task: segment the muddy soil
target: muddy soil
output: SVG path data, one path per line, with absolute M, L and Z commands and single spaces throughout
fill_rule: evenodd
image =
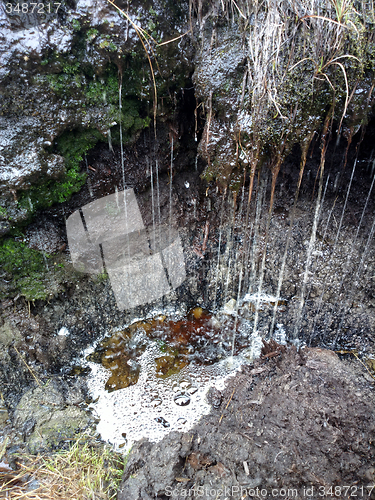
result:
M 212 405 L 212 412 L 201 419 L 199 425 L 185 433 L 172 433 L 157 444 L 144 440 L 137 443 L 132 449 L 117 500 L 158 500 L 191 498 L 243 500 L 253 498 L 375 498 L 374 484 L 375 480 L 375 404 L 374 381 L 357 360 L 342 360 L 332 351 L 316 348 L 307 348 L 298 352 L 295 348 L 286 349 L 272 342 L 263 349 L 263 357 L 253 365 L 243 367 L 240 373 L 231 379 L 222 393 L 213 388 L 208 396 Z

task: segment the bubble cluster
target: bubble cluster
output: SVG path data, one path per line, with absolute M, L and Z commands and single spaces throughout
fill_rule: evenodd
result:
M 237 371 L 241 365 L 240 359 L 224 360 L 214 365 L 207 366 L 191 364 L 167 378 L 161 378 L 156 375 L 155 359 L 160 352 L 157 342 L 151 342 L 137 362 L 141 367 L 137 384 L 110 393 L 105 388 L 109 370 L 98 363 L 88 361 L 92 374 L 88 382 L 89 390 L 95 403 L 91 405 L 93 411 L 100 419 L 97 429 L 103 439 L 110 442 L 116 448 L 129 449 L 134 442 L 144 437 L 156 442 L 160 440 L 169 432 L 173 430 L 187 430 L 197 423 L 200 417 L 210 411 L 210 406 L 206 401 L 206 395 L 210 387 L 216 387 L 222 391 L 226 378 Z
M 198 307 L 174 320 L 160 313 L 150 320 L 139 320 L 128 327 L 118 331 L 85 354 L 86 364 L 91 370 L 88 386 L 93 402 L 91 408 L 99 419 L 97 430 L 103 439 L 109 442 L 117 449 L 128 450 L 136 440 L 144 438 L 157 442 L 172 430 L 186 431 L 197 423 L 201 416 L 208 413 L 211 407 L 206 400 L 207 393 L 211 387 L 222 390 L 228 377 L 234 375 L 242 365 L 259 356 L 263 344 L 261 335 L 252 333 L 251 325 L 247 319 L 236 321 L 239 342 L 236 356 L 230 356 L 234 316 L 226 312 L 216 317 Z M 281 325 L 277 326 L 277 334 L 280 341 L 285 341 L 285 333 Z

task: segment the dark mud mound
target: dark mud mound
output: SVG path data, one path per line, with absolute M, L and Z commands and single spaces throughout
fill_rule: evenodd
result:
M 232 379 L 223 393 L 212 389 L 208 396 L 213 407 L 210 414 L 202 418 L 198 426 L 186 434 L 172 433 L 156 445 L 143 440 L 132 449 L 117 500 L 136 500 L 177 498 L 224 499 L 273 498 L 375 498 L 375 490 L 370 492 L 375 480 L 375 437 L 374 382 L 358 362 L 341 361 L 334 352 L 315 348 L 307 349 L 297 352 L 293 347 L 281 355 L 271 352 L 255 365 L 243 368 L 241 373 Z

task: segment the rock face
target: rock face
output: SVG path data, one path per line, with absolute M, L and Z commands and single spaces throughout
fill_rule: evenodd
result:
M 90 422 L 90 415 L 77 406 L 85 400 L 79 390 L 69 392 L 68 386 L 58 388 L 55 380 L 51 385 L 45 388 L 38 387 L 29 391 L 24 394 L 14 414 L 14 431 L 22 436 L 22 441 L 25 441 L 29 452 L 35 455 L 38 451 L 45 450 L 56 449 L 59 445 L 67 440 L 73 440 L 75 435 L 87 428 Z M 61 394 L 65 392 L 65 397 Z
M 172 497 L 178 499 L 197 496 L 206 499 L 227 496 L 236 500 L 250 496 L 260 496 L 260 491 L 265 490 L 277 498 L 283 498 L 285 491 L 297 491 L 302 498 L 304 488 L 311 487 L 317 492 L 328 491 L 329 487 L 358 484 L 366 486 L 374 482 L 373 456 L 374 408 L 373 380 L 358 365 L 340 361 L 335 352 L 318 349 L 307 349 L 299 353 L 292 349 L 283 354 L 281 358 L 263 362 L 256 367 L 247 367 L 227 385 L 221 405 L 201 420 L 198 426 L 187 433 L 172 433 L 156 444 L 141 440 L 131 451 L 117 499 L 151 500 Z
M 212 308 L 246 293 L 266 292 L 274 296 L 280 284 L 280 296 L 261 310 L 249 305 L 248 315 L 261 335 L 269 335 L 279 298 L 286 299 L 276 315 L 292 340 L 294 328 L 309 345 L 328 345 L 373 354 L 375 315 L 374 262 L 372 250 L 374 201 L 369 190 L 373 176 L 373 121 L 359 148 L 359 128 L 372 109 L 373 44 L 367 43 L 373 32 L 373 20 L 363 7 L 340 14 L 328 2 L 321 13 L 321 2 L 267 2 L 252 5 L 247 1 L 221 2 L 132 1 L 123 16 L 106 0 L 84 0 L 65 4 L 45 21 L 0 9 L 0 235 L 17 234 L 0 242 L 0 377 L 7 408 L 0 407 L 0 418 L 5 425 L 9 416 L 16 422 L 18 443 L 26 442 L 32 451 L 53 447 L 87 425 L 86 416 L 72 402 L 60 397 L 65 389 L 63 382 L 47 395 L 41 388 L 21 398 L 35 381 L 30 369 L 45 383 L 52 374 L 70 374 L 72 359 L 109 330 L 151 313 L 155 303 L 136 310 L 119 311 L 106 275 L 91 279 L 72 270 L 64 221 L 82 206 L 128 186 L 142 197 L 149 226 L 159 209 L 169 219 L 171 198 L 176 211 L 175 222 L 181 234 L 188 279 L 167 301 L 170 307 L 199 305 Z M 246 443 L 240 460 L 255 464 L 246 485 L 277 481 L 278 466 L 289 482 L 292 469 L 310 482 L 292 423 L 302 434 L 306 453 L 317 467 L 312 472 L 319 478 L 354 481 L 372 477 L 358 457 L 370 453 L 353 438 L 347 419 L 353 419 L 359 434 L 368 422 L 366 392 L 363 404 L 349 381 L 342 390 L 339 363 L 317 361 L 292 353 L 278 365 L 270 363 L 259 380 L 243 375 L 244 398 L 260 402 L 251 391 L 269 393 L 271 402 L 241 407 L 247 420 L 228 446 L 224 431 L 216 439 L 224 445 L 219 454 L 211 437 L 203 447 L 194 437 L 173 435 L 165 442 L 168 452 L 163 455 L 163 472 L 157 462 L 161 449 L 148 443 L 138 447 L 128 467 L 123 489 L 124 498 L 146 498 L 165 493 L 181 475 L 180 488 L 193 477 L 206 485 L 222 476 L 229 485 L 232 448 Z M 154 85 L 146 55 L 133 23 L 143 27 L 157 42 L 192 32 L 168 45 L 153 46 L 159 63 L 153 67 L 159 101 L 154 102 Z M 286 427 L 275 431 L 271 411 L 277 400 L 271 380 L 282 395 L 290 393 L 294 415 Z M 317 138 L 325 118 L 333 118 L 332 137 L 323 184 L 318 181 L 322 166 Z M 289 381 L 306 386 L 312 395 L 312 413 L 317 422 L 305 429 L 299 415 L 309 413 L 305 395 L 303 413 Z M 252 446 L 246 425 L 254 420 L 260 430 L 266 410 L 267 442 Z M 230 393 L 212 395 L 216 426 Z M 338 407 L 346 419 L 337 420 L 329 400 L 331 387 L 340 387 Z M 328 439 L 335 441 L 333 475 L 329 473 Z M 337 466 L 340 452 L 353 464 L 352 472 Z M 280 432 L 280 442 L 289 452 L 271 455 L 278 445 L 273 432 Z M 23 232 L 9 233 L 29 221 L 38 209 L 38 218 Z M 322 454 L 308 439 L 312 434 L 321 436 Z M 242 484 L 243 465 L 236 463 L 236 485 Z M 285 432 L 291 430 L 296 451 L 286 444 Z M 276 418 L 287 419 L 286 399 L 280 399 L 284 409 Z M 316 212 L 316 192 L 323 196 L 320 213 Z M 157 130 L 149 130 L 156 104 Z M 358 414 L 348 406 L 351 397 L 358 403 Z M 189 476 L 184 476 L 183 462 L 189 456 Z M 342 436 L 349 435 L 352 448 L 345 449 Z M 67 433 L 54 425 L 63 418 Z M 296 142 L 302 147 L 286 159 Z M 44 397 L 48 401 L 46 412 L 39 404 Z M 146 453 L 156 459 L 148 468 Z M 292 378 L 284 377 L 290 362 Z M 59 401 L 56 409 L 50 409 L 53 398 Z M 120 124 L 125 146 L 120 148 Z M 317 374 L 329 384 L 320 386 Z M 136 482 L 129 477 L 140 469 Z M 27 415 L 34 412 L 37 418 L 29 421 Z M 331 414 L 320 416 L 326 406 Z M 297 208 L 295 194 L 301 188 Z M 336 109 L 327 111 L 334 100 Z
M 84 153 L 100 139 L 109 142 L 118 140 L 120 121 L 124 140 L 134 140 L 139 132 L 149 124 L 152 111 L 153 90 L 150 78 L 143 75 L 148 63 L 145 50 L 139 40 L 141 25 L 158 39 L 168 24 L 171 35 L 186 22 L 186 8 L 167 5 L 162 7 L 157 1 L 153 7 L 147 8 L 140 2 L 132 2 L 131 8 L 123 15 L 106 0 L 97 2 L 79 1 L 74 5 L 64 3 L 44 21 L 36 15 L 20 13 L 5 7 L 0 10 L 0 89 L 2 96 L 0 107 L 0 204 L 6 216 L 0 227 L 0 235 L 5 233 L 14 225 L 28 218 L 33 211 L 44 203 L 38 196 L 32 197 L 32 205 L 23 202 L 24 192 L 48 182 L 52 192 L 56 181 L 64 182 L 71 181 L 66 193 L 51 197 L 46 204 L 63 201 L 80 188 L 83 181 L 66 177 L 70 170 L 77 170 Z M 164 51 L 159 51 L 160 67 L 158 86 L 162 80 L 161 89 L 174 91 L 174 87 L 189 75 L 184 69 L 178 76 L 175 84 L 164 83 L 186 63 L 182 60 L 177 66 L 173 51 L 168 48 Z M 56 140 L 66 131 L 74 131 L 73 140 L 74 144 L 62 149 Z M 80 140 L 83 131 L 95 130 L 95 139 L 88 143 Z M 119 90 L 120 84 L 122 101 L 119 108 Z
M 125 141 L 134 141 L 152 119 L 154 107 L 159 120 L 169 120 L 174 133 L 179 135 L 176 102 L 192 72 L 196 95 L 203 105 L 201 116 L 205 121 L 202 134 L 199 138 L 199 153 L 207 163 L 205 178 L 216 178 L 238 190 L 240 169 L 250 167 L 253 172 L 261 162 L 276 169 L 296 142 L 303 147 L 309 144 L 314 133 L 319 131 L 327 109 L 334 100 L 335 106 L 331 112 L 349 142 L 371 111 L 373 103 L 371 76 L 375 62 L 369 41 L 372 26 L 366 5 L 339 13 L 327 2 L 319 19 L 320 5 L 305 1 L 296 6 L 280 0 L 276 6 L 271 1 L 256 7 L 241 0 L 233 11 L 217 0 L 204 4 L 200 1 L 175 3 L 155 1 L 147 8 L 143 2 L 134 2 L 122 13 L 106 0 L 62 4 L 56 12 L 46 13 L 45 17 L 4 8 L 0 12 L 1 43 L 0 64 L 0 89 L 2 96 L 0 107 L 0 205 L 3 209 L 0 234 L 6 234 L 11 227 L 25 220 L 40 206 L 63 201 L 82 186 L 84 179 L 76 175 L 83 156 L 97 141 L 119 141 L 119 123 Z M 168 45 L 157 46 L 156 42 L 184 33 L 189 24 L 190 36 Z M 47 184 L 52 195 L 42 203 L 43 194 L 34 188 Z M 147 55 L 155 52 L 157 59 L 151 76 Z M 96 132 L 89 142 L 81 134 L 89 130 Z M 25 199 L 32 189 L 32 207 Z M 156 87 L 160 98 L 158 104 L 153 93 Z M 193 41 L 195 55 L 187 40 Z M 320 41 L 323 37 L 326 41 L 322 49 Z M 121 110 L 118 102 L 121 86 Z M 72 130 L 72 136 L 63 135 Z

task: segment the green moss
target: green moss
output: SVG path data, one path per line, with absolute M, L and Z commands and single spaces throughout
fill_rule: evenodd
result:
M 149 116 L 141 117 L 142 110 L 139 101 L 129 98 L 130 99 L 123 100 L 122 111 L 121 115 L 118 106 L 112 106 L 109 113 L 112 123 L 114 122 L 118 125 L 121 122 L 123 134 L 123 139 L 124 143 L 131 142 L 138 132 L 149 126 L 151 122 L 151 118 Z M 113 144 L 120 144 L 119 126 L 116 126 L 111 131 Z
M 67 99 L 74 98 L 74 102 L 78 104 L 77 112 L 84 112 L 85 108 L 96 106 L 104 109 L 102 124 L 103 128 L 112 126 L 113 120 L 118 124 L 120 120 L 119 107 L 119 78 L 117 65 L 110 63 L 107 67 L 99 76 L 89 71 L 86 65 L 82 64 L 79 59 L 73 59 L 68 56 L 61 57 L 56 55 L 51 55 L 51 62 L 55 62 L 60 69 L 60 73 L 48 74 L 38 77 L 38 84 L 42 86 L 45 81 L 59 99 Z M 131 133 L 139 130 L 148 126 L 149 121 L 145 119 L 148 114 L 147 102 L 152 95 L 150 82 L 144 80 L 145 69 L 143 60 L 135 53 L 135 57 L 127 56 L 122 62 L 124 67 L 122 77 L 122 108 L 123 114 L 121 118 L 123 126 Z M 107 35 L 98 39 L 99 47 L 112 52 L 117 51 L 117 46 Z M 86 35 L 92 39 L 97 36 L 97 30 L 92 29 L 87 31 Z
M 10 293 L 23 295 L 27 300 L 45 299 L 47 295 L 45 280 L 46 266 L 42 254 L 35 250 L 31 249 L 23 243 L 15 241 L 14 239 L 9 238 L 4 240 L 0 244 L 0 267 L 2 274 L 2 278 L 8 281 L 11 279 L 11 285 L 7 291 L 0 289 L 0 297 L 3 298 Z
M 65 92 L 66 89 L 68 84 L 69 78 L 64 74 L 51 74 L 53 75 L 48 75 L 45 77 L 50 86 L 50 87 L 56 94 L 60 94 L 64 92 Z
M 62 69 L 64 73 L 73 75 L 77 74 L 80 70 L 80 65 L 79 61 L 71 61 L 67 60 L 62 63 Z
M 23 276 L 23 270 L 26 263 L 29 272 L 39 272 L 44 265 L 42 255 L 38 252 L 27 247 L 24 243 L 18 242 L 12 239 L 6 239 L 0 243 L 0 253 L 1 269 L 7 273 L 16 276 Z
M 100 49 L 106 49 L 112 52 L 116 52 L 118 50 L 117 47 L 111 40 L 106 38 L 106 39 L 100 41 L 99 46 Z
M 95 278 L 95 280 L 97 283 L 101 283 L 104 282 L 108 280 L 108 276 L 107 272 L 101 272 L 103 273 L 99 273 Z
M 105 137 L 96 130 L 91 129 L 87 129 L 82 131 L 68 131 L 62 134 L 57 140 L 56 152 L 65 158 L 66 172 L 64 176 L 60 181 L 50 180 L 37 186 L 32 186 L 29 191 L 21 195 L 19 203 L 20 207 L 30 210 L 31 213 L 40 208 L 46 208 L 55 203 L 61 203 L 69 199 L 73 193 L 78 192 L 84 184 L 87 176 L 85 172 L 80 172 L 80 163 L 83 159 L 85 153 L 94 147 L 99 140 L 105 140 Z
M 78 19 L 73 19 L 72 22 L 72 26 L 74 30 L 75 31 L 79 31 L 81 29 L 81 25 Z
M 118 104 L 118 98 L 119 94 L 118 87 L 118 78 L 116 70 L 113 68 L 109 68 L 108 72 L 102 78 L 93 80 L 88 84 L 86 88 L 85 93 L 86 102 L 90 105 L 98 105 L 102 106 L 104 101 L 110 104 Z
M 5 208 L 0 206 L 0 219 L 3 218 L 8 218 L 8 214 L 6 209 Z
M 48 295 L 42 276 L 37 273 L 23 278 L 18 281 L 18 286 L 20 295 L 24 296 L 28 301 L 41 300 L 45 300 Z
M 89 29 L 86 33 L 86 36 L 88 40 L 89 41 L 93 41 L 97 36 L 99 32 L 97 29 L 91 28 L 93 29 Z
M 96 143 L 100 140 L 105 140 L 105 138 L 99 131 L 92 129 L 88 129 L 84 130 L 76 130 L 64 132 L 57 140 L 57 152 L 62 155 L 65 159 L 67 169 L 69 170 L 78 168 L 79 164 L 83 159 L 84 154 L 95 146 Z
M 124 97 L 121 114 L 118 104 L 118 77 L 116 67 L 109 66 L 103 78 L 94 79 L 88 84 L 86 78 L 78 72 L 78 62 L 70 66 L 64 61 L 63 66 L 65 72 L 57 75 L 50 75 L 46 77 L 51 87 L 57 92 L 65 93 L 74 80 L 74 86 L 77 92 L 86 92 L 81 106 L 100 106 L 107 105 L 107 112 L 106 121 L 109 127 L 121 122 L 123 129 L 123 138 L 125 142 L 130 142 L 136 133 L 150 125 L 150 118 L 142 107 L 140 101 L 133 97 Z M 28 192 L 21 194 L 19 203 L 20 207 L 29 211 L 31 216 L 35 210 L 48 207 L 55 203 L 60 203 L 69 199 L 73 193 L 78 192 L 84 184 L 86 179 L 86 174 L 80 171 L 80 162 L 84 159 L 84 154 L 94 147 L 97 142 L 108 140 L 101 133 L 93 129 L 66 131 L 57 139 L 55 152 L 63 156 L 65 160 L 66 174 L 58 181 L 54 180 L 42 181 L 37 185 L 32 186 Z M 119 142 L 118 125 L 112 132 L 113 143 Z M 129 79 L 124 76 L 123 81 L 129 86 Z M 128 92 L 124 91 L 125 96 Z

